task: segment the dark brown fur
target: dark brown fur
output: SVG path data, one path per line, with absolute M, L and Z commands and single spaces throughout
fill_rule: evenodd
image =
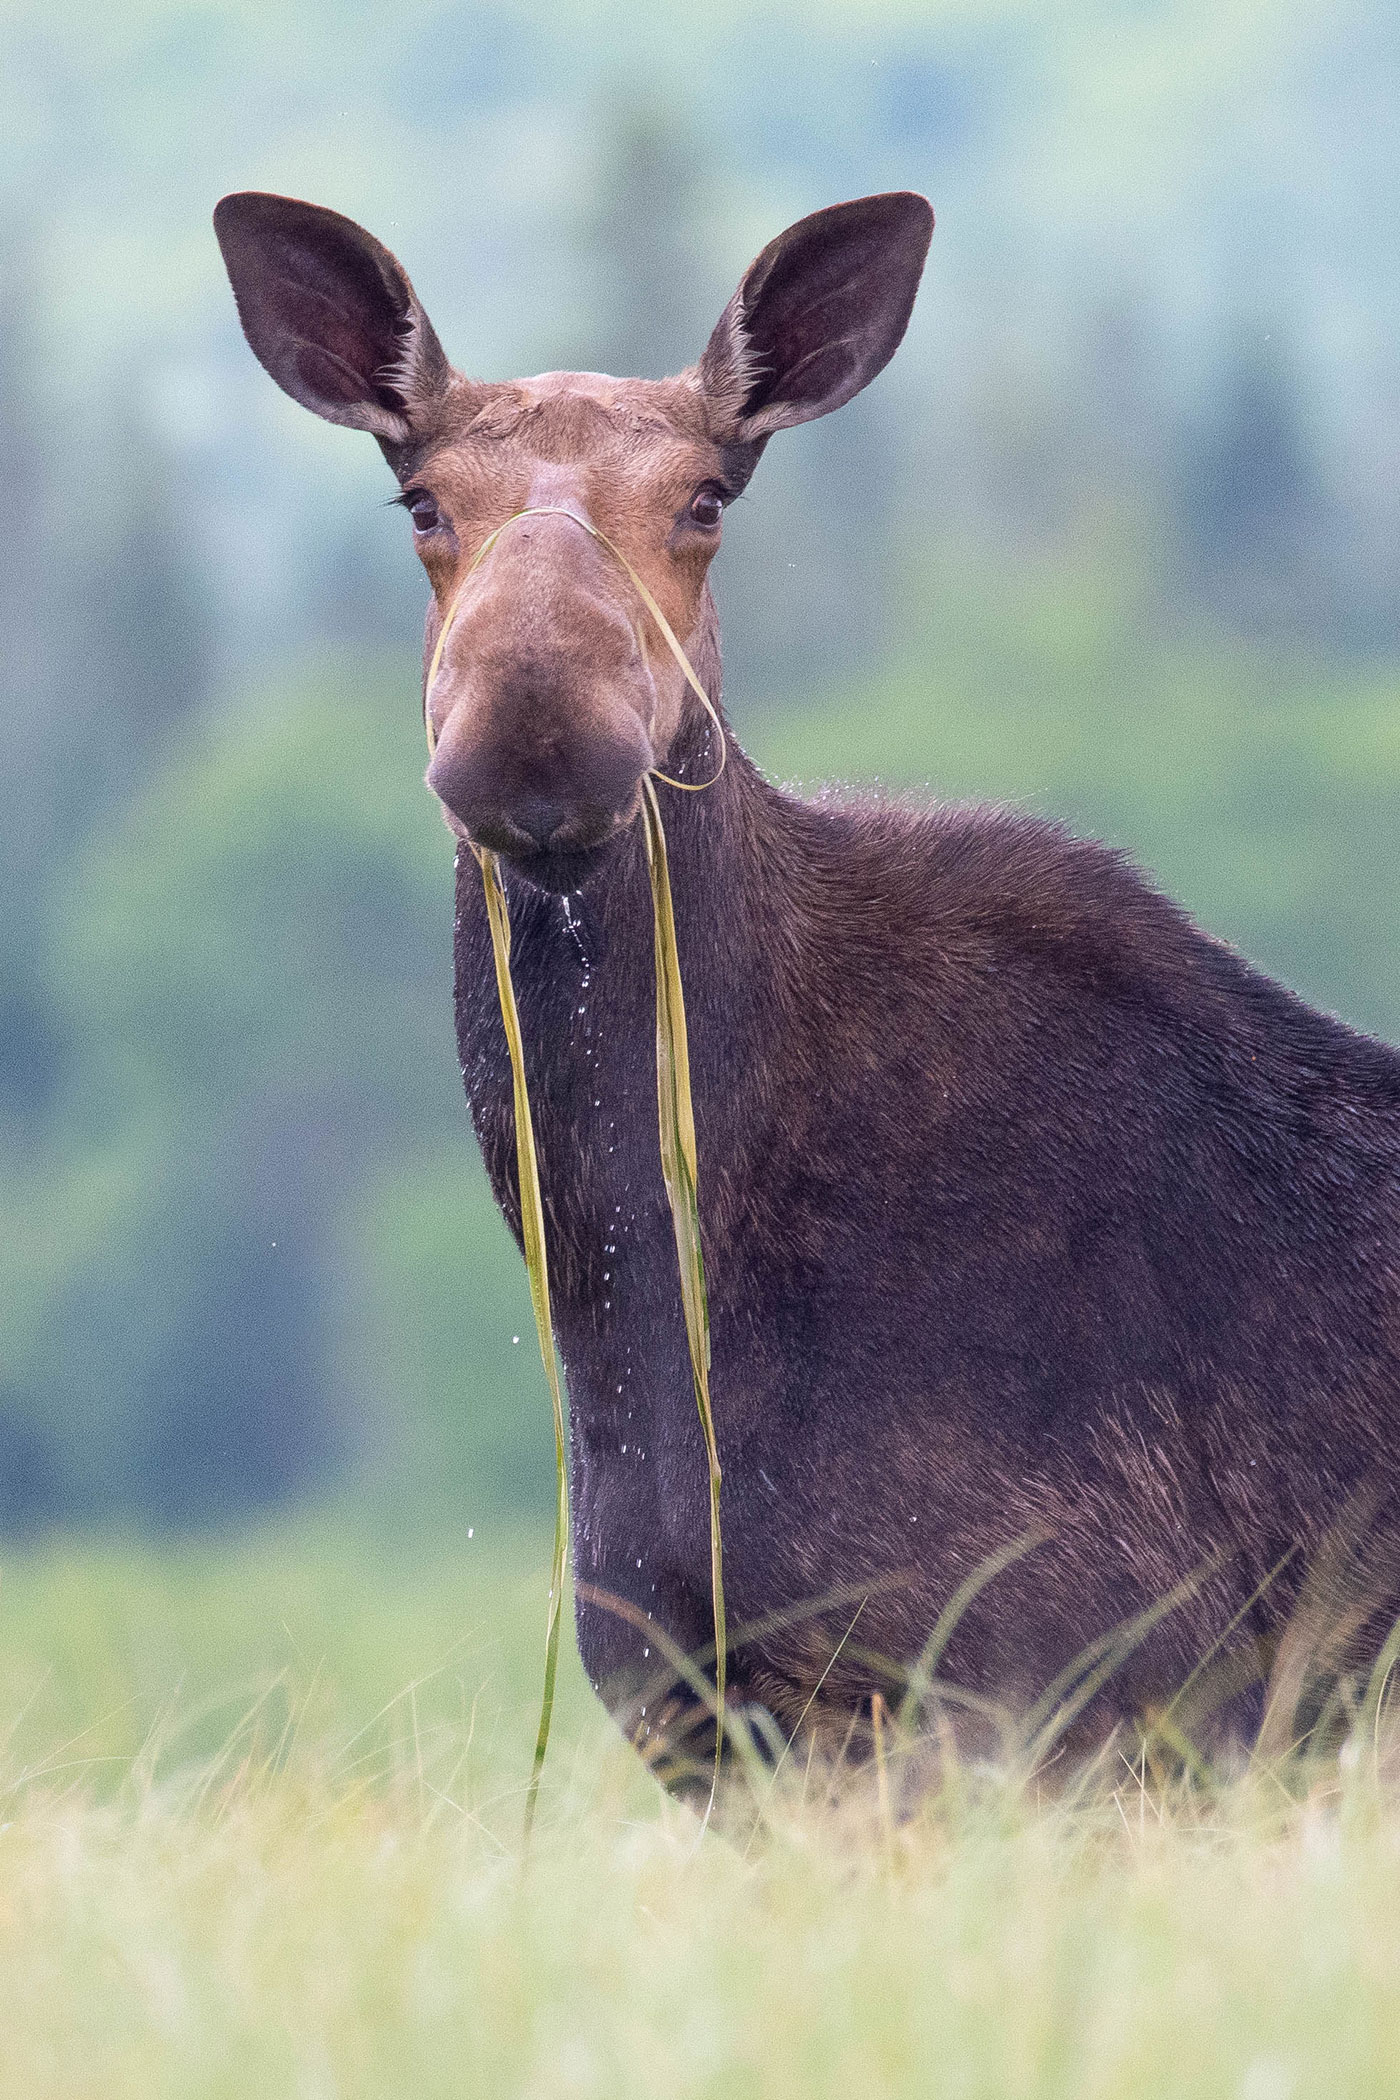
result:
M 1180 1601 L 1124 1663 L 1098 1701 L 1107 1720 L 1165 1697 L 1233 1626 L 1266 1646 L 1287 1618 L 1311 1552 L 1364 1506 L 1369 1612 L 1391 1609 L 1400 1321 L 1400 1056 L 1307 1007 L 1198 929 L 1115 853 L 1009 811 L 794 799 L 771 787 L 732 745 L 727 771 L 702 795 L 663 794 L 690 1024 L 731 1625 L 781 1621 L 736 1649 L 734 1689 L 794 1727 L 860 1609 L 818 1709 L 849 1711 L 913 1661 L 954 1589 L 1018 1537 L 1039 1541 L 970 1604 L 942 1667 L 962 1687 L 1013 1703 L 1031 1698 L 1091 1642 L 1179 1590 Z M 593 1681 L 641 1737 L 658 1721 L 648 1621 L 686 1650 L 711 1640 L 705 1475 L 656 1140 L 650 901 L 635 807 L 648 764 L 700 780 L 714 769 L 715 740 L 615 565 L 567 518 L 517 522 L 472 580 L 429 703 L 440 739 L 430 778 L 457 832 L 503 852 L 572 1428 L 579 1578 L 631 1610 L 580 1603 L 579 1641 Z M 228 200 L 219 226 L 250 338 L 279 381 L 322 413 L 374 429 L 410 496 L 425 490 L 444 523 L 422 548 L 435 591 L 428 640 L 486 534 L 525 503 L 563 503 L 611 533 L 655 591 L 716 697 L 719 641 L 705 574 L 718 538 L 689 519 L 696 489 L 741 486 L 772 430 L 837 405 L 881 367 L 901 336 L 929 227 L 917 200 L 866 199 L 792 228 L 754 264 L 695 371 L 655 385 L 567 373 L 495 388 L 450 375 L 399 266 L 349 223 L 282 200 Z M 457 1031 L 467 1091 L 497 1200 L 518 1231 L 510 1078 L 476 863 L 458 851 Z M 332 366 L 296 361 L 316 329 L 334 334 Z

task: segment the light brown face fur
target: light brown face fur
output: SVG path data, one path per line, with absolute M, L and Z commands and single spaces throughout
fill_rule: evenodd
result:
M 455 380 L 443 405 L 441 426 L 404 474 L 404 501 L 414 518 L 414 542 L 432 584 L 428 650 L 454 600 L 458 605 L 426 706 L 436 747 L 427 777 L 454 830 L 472 841 L 528 863 L 547 851 L 557 878 L 580 868 L 637 816 L 642 776 L 653 766 L 664 766 L 693 696 L 620 562 L 565 515 L 517 518 L 473 571 L 484 541 L 519 512 L 538 506 L 571 512 L 612 539 L 652 593 L 682 645 L 691 650 L 705 610 L 707 570 L 720 542 L 719 503 L 727 494 L 724 453 L 708 432 L 703 395 L 690 380 L 619 381 L 595 374 L 556 373 L 492 388 Z

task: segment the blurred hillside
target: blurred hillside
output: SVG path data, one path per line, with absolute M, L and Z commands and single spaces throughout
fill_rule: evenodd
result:
M 207 218 L 223 190 L 254 185 L 310 196 L 359 217 L 401 254 L 456 361 L 488 376 L 574 364 L 660 374 L 695 355 L 747 258 L 791 217 L 843 196 L 907 185 L 932 196 L 940 225 L 910 337 L 888 374 L 837 418 L 784 435 L 729 521 L 718 573 L 733 711 L 755 753 L 782 774 L 1014 796 L 1132 848 L 1211 925 L 1324 1004 L 1400 1037 L 1400 887 L 1391 846 L 1400 799 L 1400 25 L 1381 0 L 1125 5 L 868 1 L 654 15 L 577 4 L 294 8 L 79 4 L 61 15 L 13 0 L 0 12 L 0 716 L 0 1524 L 121 1516 L 185 1526 L 328 1490 L 453 1514 L 533 1502 L 548 1475 L 549 1441 L 518 1265 L 486 1198 L 455 1073 L 450 1022 L 450 844 L 422 791 L 415 658 L 423 588 L 374 445 L 317 423 L 278 394 L 242 345 Z

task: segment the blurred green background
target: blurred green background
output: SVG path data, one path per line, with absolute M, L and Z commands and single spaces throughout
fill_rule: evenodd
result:
M 455 1069 L 450 1010 L 451 843 L 423 789 L 416 659 L 423 585 L 373 443 L 317 423 L 278 394 L 242 344 L 208 220 L 223 190 L 259 186 L 314 198 L 358 217 L 402 256 L 455 361 L 487 377 L 575 364 L 658 375 L 693 357 L 750 255 L 793 217 L 839 198 L 896 185 L 928 192 L 940 222 L 910 337 L 889 373 L 839 417 L 780 437 L 729 523 L 718 569 L 731 707 L 744 742 L 780 775 L 1019 799 L 1128 846 L 1209 924 L 1323 1005 L 1400 1038 L 1400 154 L 1400 18 L 1388 0 L 791 1 L 640 12 L 613 4 L 185 5 L 10 2 L 0 14 L 0 1517 L 9 1534 L 86 1524 L 188 1531 L 290 1505 L 341 1503 L 381 1526 L 471 1524 L 548 1507 L 551 1437 L 519 1266 L 486 1194 Z

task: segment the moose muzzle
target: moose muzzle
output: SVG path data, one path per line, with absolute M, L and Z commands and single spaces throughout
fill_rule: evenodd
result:
M 463 700 L 450 713 L 428 770 L 426 781 L 443 805 L 450 823 L 476 846 L 496 852 L 543 887 L 568 892 L 585 879 L 609 845 L 637 817 L 642 779 L 651 762 L 651 748 L 640 719 L 620 725 L 621 734 L 561 723 L 571 710 L 561 690 L 526 678 L 518 694 L 507 689 L 484 701 Z
M 542 887 L 563 892 L 577 888 L 638 813 L 642 779 L 654 761 L 651 734 L 658 699 L 638 630 L 616 597 L 587 539 L 570 523 L 550 517 L 523 522 L 507 537 L 478 583 L 471 571 L 448 612 L 446 643 L 436 651 L 426 698 L 433 754 L 426 778 L 453 826 L 475 846 L 495 852 Z

